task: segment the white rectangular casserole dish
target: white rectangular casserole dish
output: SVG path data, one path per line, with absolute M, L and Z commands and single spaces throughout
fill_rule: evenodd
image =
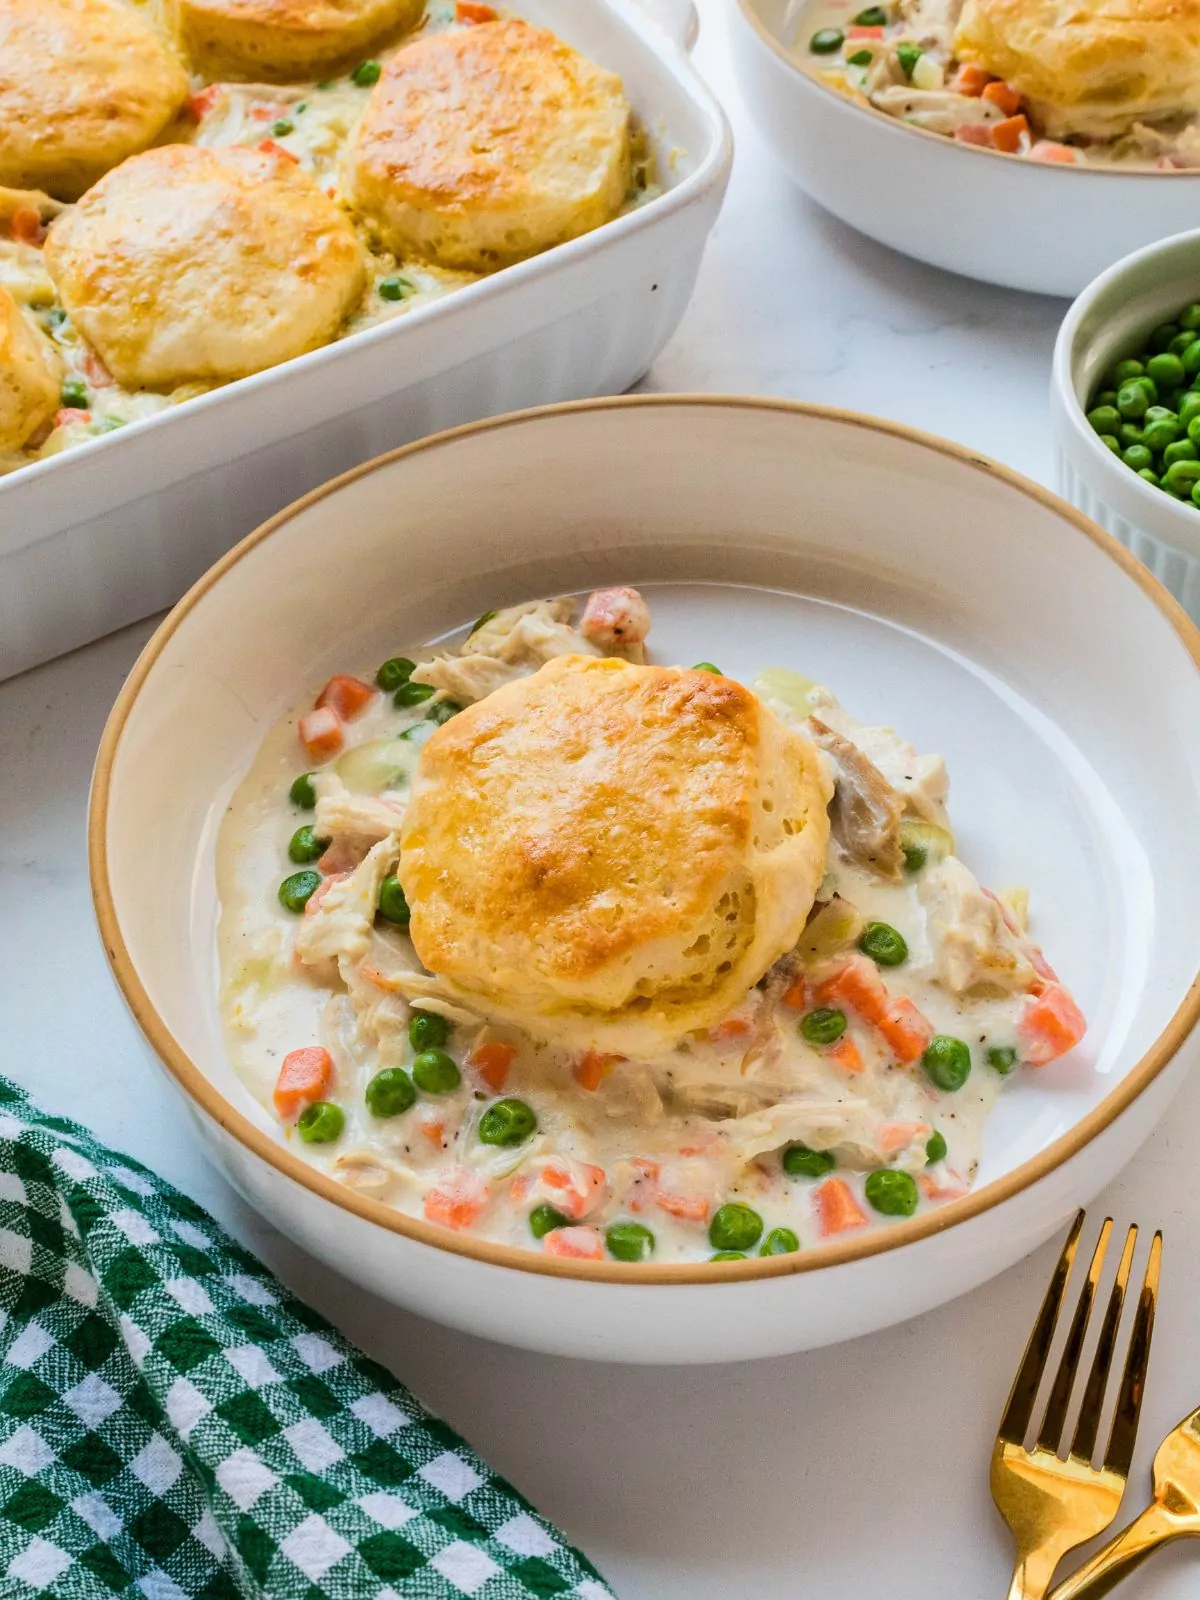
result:
M 664 194 L 594 232 L 388 322 L 0 479 L 0 680 L 172 604 L 221 553 L 275 511 L 329 477 L 400 444 L 460 423 L 532 405 L 624 391 L 644 374 L 677 325 L 691 294 L 704 246 L 721 204 L 733 154 L 726 117 L 692 68 L 684 47 L 694 13 L 678 0 L 647 0 L 657 23 L 633 0 L 517 0 L 516 10 L 620 74 L 655 147 Z

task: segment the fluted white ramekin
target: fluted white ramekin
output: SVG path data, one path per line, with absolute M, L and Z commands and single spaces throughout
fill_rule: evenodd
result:
M 1128 547 L 1195 618 L 1200 617 L 1200 508 L 1175 499 L 1143 480 L 1102 444 L 1084 414 L 1101 373 L 1115 361 L 1136 352 L 1152 329 L 1169 320 L 1186 304 L 1200 299 L 1200 229 L 1176 235 L 1126 256 L 1094 280 L 1073 303 L 1060 329 L 1054 354 L 1051 399 L 1056 451 L 1057 485 L 1062 495 Z

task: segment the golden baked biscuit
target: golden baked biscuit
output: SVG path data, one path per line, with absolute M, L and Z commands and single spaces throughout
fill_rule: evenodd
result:
M 0 285 L 0 452 L 20 449 L 53 415 L 59 406 L 62 375 L 61 364 L 51 344 L 33 327 L 9 291 Z
M 0 184 L 16 188 L 42 189 L 61 199 L 75 199 L 118 162 L 149 145 L 174 117 L 188 94 L 187 74 L 165 39 L 136 11 L 121 0 L 0 0 Z
M 1005 79 L 1025 98 L 1039 126 L 1054 138 L 1075 134 L 1106 138 L 1127 130 L 1133 122 L 1200 110 L 1200 0 L 966 0 L 955 34 L 954 48 L 958 58 Z
M 188 58 L 204 76 L 274 81 L 316 75 L 332 64 L 352 58 L 385 35 L 390 37 L 415 27 L 424 13 L 424 0 L 165 0 L 166 13 Z
M 560 1043 L 644 1056 L 724 1017 L 801 932 L 826 866 L 830 782 L 813 744 L 788 728 L 745 687 L 711 673 L 568 655 L 497 691 L 458 714 L 425 742 L 401 838 L 400 879 L 411 909 L 411 938 L 422 963 L 474 1009 Z
M 365 252 L 347 217 L 304 170 L 285 155 L 244 148 L 214 149 L 181 145 L 152 149 L 122 164 L 51 225 L 45 249 L 46 266 L 74 323 L 120 382 L 130 387 L 169 388 L 191 381 L 222 381 L 245 376 L 327 343 L 361 294 L 365 280 Z
M 517 20 L 500 20 L 420 39 L 399 51 L 386 67 L 347 150 L 343 181 L 348 198 L 397 257 L 415 255 L 449 268 L 484 271 L 516 261 L 580 235 L 611 219 L 622 206 L 631 182 L 630 109 L 620 78 L 587 60 L 550 33 Z

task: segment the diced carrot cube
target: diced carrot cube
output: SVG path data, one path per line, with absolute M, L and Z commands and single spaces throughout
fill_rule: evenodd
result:
M 478 1043 L 469 1054 L 466 1064 L 492 1089 L 498 1093 L 504 1086 L 517 1052 L 513 1045 L 499 1041 L 492 1040 Z
M 294 164 L 299 164 L 299 157 L 291 152 L 271 138 L 265 138 L 256 146 L 261 153 L 273 155 Z
M 350 721 L 361 715 L 377 696 L 378 691 L 370 685 L 352 676 L 339 674 L 332 676 L 319 695 L 315 703 L 318 708 L 330 706 L 343 721 Z
M 544 1247 L 546 1254 L 558 1257 L 586 1260 L 603 1260 L 605 1253 L 604 1241 L 600 1233 L 594 1228 L 582 1226 L 554 1229 L 545 1236 Z
M 89 350 L 83 353 L 81 362 L 89 382 L 93 388 L 100 388 L 114 386 L 115 380 L 100 358 L 95 352 Z
M 190 96 L 186 102 L 184 108 L 187 115 L 199 123 L 220 97 L 222 89 L 220 84 L 211 84 L 202 90 Z
M 828 1236 L 864 1226 L 869 1221 L 848 1185 L 841 1179 L 829 1178 L 812 1193 L 821 1235 Z
M 875 1022 L 875 1027 L 897 1060 L 904 1065 L 919 1059 L 934 1034 L 933 1026 L 914 1003 L 905 996 L 891 998 L 886 1013 Z
M 19 207 L 11 214 L 10 225 L 12 237 L 20 242 L 35 244 L 40 243 L 45 235 L 39 212 L 33 207 Z
M 485 1209 L 490 1198 L 490 1188 L 479 1175 L 466 1169 L 460 1169 L 449 1178 L 427 1191 L 424 1202 L 425 1219 L 456 1230 L 463 1230 L 473 1225 Z
M 782 1003 L 797 1010 L 808 1010 L 808 988 L 804 977 L 798 975 L 793 980 L 788 988 L 782 995 Z
M 996 80 L 985 85 L 981 92 L 981 98 L 995 105 L 1008 117 L 1014 116 L 1021 104 L 1021 95 L 1008 84 L 1000 80 Z
M 329 1051 L 319 1045 L 292 1050 L 284 1059 L 277 1080 L 273 1097 L 277 1113 L 285 1120 L 294 1117 L 309 1104 L 322 1098 L 333 1077 L 333 1063 Z
M 857 1074 L 865 1071 L 865 1063 L 856 1043 L 848 1034 L 844 1034 L 840 1039 L 826 1049 L 825 1054 L 843 1070 L 849 1073 Z
M 950 85 L 952 91 L 965 96 L 980 97 L 984 89 L 991 80 L 991 75 L 978 66 L 964 64 L 960 66 Z
M 541 1182 L 555 1194 L 554 1204 L 567 1216 L 578 1220 L 593 1210 L 605 1191 L 607 1184 L 606 1174 L 602 1168 L 586 1163 L 579 1163 L 569 1167 L 563 1163 L 551 1161 L 546 1164 L 541 1174 Z
M 1087 1027 L 1086 1019 L 1068 991 L 1059 984 L 1049 984 L 1027 999 L 1017 1022 L 1016 1029 L 1021 1046 L 1021 1059 L 1026 1064 L 1036 1066 L 1048 1064 L 1072 1049 L 1084 1037 Z
M 726 1019 L 709 1031 L 709 1039 L 713 1042 L 721 1042 L 727 1040 L 747 1036 L 752 1030 L 752 1025 L 748 1019 L 735 1016 Z
M 1081 152 L 1075 148 L 1055 141 L 1041 140 L 1034 144 L 1028 153 L 1027 160 L 1049 164 L 1063 164 L 1078 165 L 1082 159 Z
M 995 148 L 1005 153 L 1015 154 L 1020 148 L 1022 137 L 1029 134 L 1030 126 L 1027 118 L 1022 114 L 1018 114 L 992 125 L 992 141 Z
M 882 39 L 884 35 L 884 29 L 882 25 L 855 25 L 846 30 L 846 38 L 851 39 Z
M 431 1117 L 423 1117 L 418 1120 L 419 1132 L 436 1148 L 441 1148 L 445 1141 L 446 1125 L 440 1118 L 433 1116 Z
M 952 1174 L 950 1182 L 942 1184 L 929 1173 L 922 1173 L 917 1180 L 919 1188 L 926 1198 L 933 1201 L 951 1200 L 961 1198 L 968 1193 L 968 1188 Z
M 467 24 L 479 24 L 497 20 L 498 12 L 489 5 L 480 3 L 476 0 L 457 0 L 455 11 L 456 21 Z
M 880 1125 L 877 1131 L 877 1143 L 882 1154 L 888 1157 L 894 1156 L 918 1140 L 927 1139 L 931 1132 L 929 1125 L 922 1123 L 887 1122 Z
M 300 718 L 298 726 L 299 735 L 309 756 L 316 761 L 325 761 L 340 753 L 344 745 L 344 729 L 340 718 L 333 708 L 326 706 L 317 709 Z
M 993 136 L 993 124 L 981 122 L 962 124 L 954 130 L 955 141 L 982 148 L 994 149 Z
M 818 1004 L 837 1007 L 848 1006 L 864 1020 L 873 1025 L 886 1015 L 888 1003 L 887 990 L 875 966 L 865 956 L 857 955 L 820 984 L 815 992 Z
M 596 1091 L 618 1057 L 593 1050 L 589 1050 L 580 1057 L 573 1070 L 573 1076 L 580 1087 L 589 1092 Z
M 702 1222 L 708 1218 L 710 1207 L 710 1200 L 703 1196 L 660 1189 L 655 1198 L 655 1202 L 659 1209 L 682 1220 Z
M 92 414 L 89 410 L 77 408 L 61 408 L 56 413 L 53 420 L 53 424 L 55 428 L 68 426 L 74 423 L 89 423 L 92 419 Z

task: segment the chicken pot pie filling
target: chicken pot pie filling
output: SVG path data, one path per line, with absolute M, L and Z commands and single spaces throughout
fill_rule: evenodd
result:
M 420 252 L 387 248 L 375 219 L 353 203 L 349 151 L 373 92 L 403 49 L 433 38 L 460 36 L 469 30 L 515 23 L 510 14 L 471 0 L 430 0 L 414 33 L 385 45 L 340 74 L 302 83 L 210 82 L 193 72 L 186 102 L 154 144 L 255 150 L 308 176 L 352 221 L 365 257 L 365 283 L 332 335 L 337 340 L 391 320 L 480 279 L 507 261 L 481 262 L 476 269 L 446 266 Z M 47 417 L 42 406 L 30 406 L 0 434 L 0 476 L 197 397 L 220 384 L 199 379 L 139 385 L 118 382 L 64 305 L 61 287 L 48 269 L 44 243 L 56 219 L 72 211 L 71 204 L 38 190 L 0 187 L 0 321 L 15 308 L 38 343 L 43 365 L 58 376 L 60 404 Z M 611 215 L 633 210 L 658 195 L 652 150 L 643 127 L 630 112 L 627 127 L 626 187 Z M 539 30 L 525 30 L 535 43 L 573 57 L 583 71 L 601 72 Z M 428 159 L 437 168 L 437 117 L 447 109 L 431 109 Z M 496 183 L 502 188 L 510 153 L 496 150 Z M 593 204 L 583 231 L 606 219 Z M 520 253 L 533 254 L 550 245 L 534 239 Z M 612 82 L 614 96 L 621 98 L 620 82 L 612 74 L 599 74 Z M 302 351 L 289 349 L 274 356 L 277 361 Z M 131 258 L 140 255 L 135 238 L 128 247 Z M 138 155 L 110 169 L 123 172 Z M 559 190 L 564 186 L 550 173 L 547 181 Z M 249 299 L 263 290 L 257 285 L 247 290 Z M 256 371 L 274 361 L 256 361 Z
M 1200 85 L 1193 68 L 1195 44 L 1168 0 L 1139 0 L 1119 15 L 1092 0 L 1065 13 L 1040 0 L 893 0 L 863 8 L 859 0 L 832 0 L 803 8 L 793 47 L 797 56 L 818 79 L 850 98 L 907 124 L 974 146 L 1049 164 L 1174 170 L 1200 168 Z
M 391 658 L 366 677 L 339 675 L 275 727 L 231 803 L 219 839 L 221 1006 L 232 1063 L 292 1148 L 350 1187 L 450 1229 L 571 1259 L 689 1261 L 787 1253 L 965 1195 L 976 1174 L 984 1120 L 1007 1079 L 1055 1060 L 1083 1038 L 1085 1020 L 1029 933 L 1026 892 L 985 890 L 955 853 L 942 758 L 918 753 L 890 728 L 862 725 L 826 688 L 776 666 L 742 687 L 705 662 L 690 670 L 646 665 L 649 611 L 637 591 L 618 588 L 575 600 L 536 601 L 484 617 L 455 648 Z

